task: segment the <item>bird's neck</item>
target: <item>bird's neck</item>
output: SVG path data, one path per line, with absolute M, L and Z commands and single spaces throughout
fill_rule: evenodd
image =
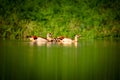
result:
M 74 40 L 76 43 L 78 40 L 78 38 L 76 36 Z
M 47 36 L 47 40 L 50 41 L 51 41 L 53 40 L 54 39 L 49 36 Z

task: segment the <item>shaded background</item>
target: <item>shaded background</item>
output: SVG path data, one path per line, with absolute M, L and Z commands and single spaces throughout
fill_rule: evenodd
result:
M 45 36 L 47 32 L 51 32 L 55 35 L 53 36 L 63 35 L 72 37 L 76 34 L 81 34 L 86 38 L 101 38 L 108 37 L 112 38 L 116 37 L 120 37 L 120 1 L 118 0 L 15 0 L 17 1 L 11 0 L 0 0 L 0 37 L 3 38 L 16 39 L 25 38 L 26 36 L 33 35 L 40 35 Z

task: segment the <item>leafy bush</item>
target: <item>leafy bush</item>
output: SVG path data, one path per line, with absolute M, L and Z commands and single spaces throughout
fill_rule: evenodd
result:
M 27 36 L 31 35 L 42 36 L 46 37 L 46 35 L 48 32 L 52 32 L 55 37 L 62 35 L 70 37 L 74 37 L 75 34 L 80 34 L 85 38 L 100 38 L 109 37 L 111 38 L 118 37 L 119 39 L 120 35 L 120 12 L 119 8 L 120 4 L 119 0 L 113 0 L 108 2 L 107 0 L 69 0 L 71 1 L 67 0 L 16 0 L 18 1 L 10 0 L 0 0 L 0 36 L 1 38 L 18 39 L 24 38 Z

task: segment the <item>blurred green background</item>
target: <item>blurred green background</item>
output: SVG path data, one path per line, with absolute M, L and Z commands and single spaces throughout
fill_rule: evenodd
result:
M 120 1 L 118 0 L 15 0 L 17 1 L 11 0 L 0 0 L 0 38 L 15 39 L 22 39 L 28 36 L 32 35 L 41 36 L 45 37 L 48 32 L 52 32 L 54 37 L 56 37 L 60 35 L 63 35 L 69 37 L 74 37 L 75 34 L 80 34 L 84 37 L 82 38 L 95 38 L 93 39 L 100 38 L 119 38 L 120 36 Z

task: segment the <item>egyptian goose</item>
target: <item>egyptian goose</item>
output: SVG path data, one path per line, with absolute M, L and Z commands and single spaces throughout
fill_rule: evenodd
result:
M 29 41 L 36 42 L 51 42 L 52 40 L 51 36 L 53 35 L 50 33 L 48 33 L 47 36 L 47 38 L 37 37 L 38 36 L 33 36 L 29 38 L 31 40 Z
M 80 37 L 80 35 L 75 35 L 75 36 L 74 40 L 73 40 L 69 38 L 63 38 L 60 42 L 64 44 L 69 44 L 74 43 L 78 41 L 78 37 Z
M 31 40 L 29 41 L 36 42 L 45 42 L 49 41 L 45 38 L 34 36 L 33 36 L 29 38 Z

